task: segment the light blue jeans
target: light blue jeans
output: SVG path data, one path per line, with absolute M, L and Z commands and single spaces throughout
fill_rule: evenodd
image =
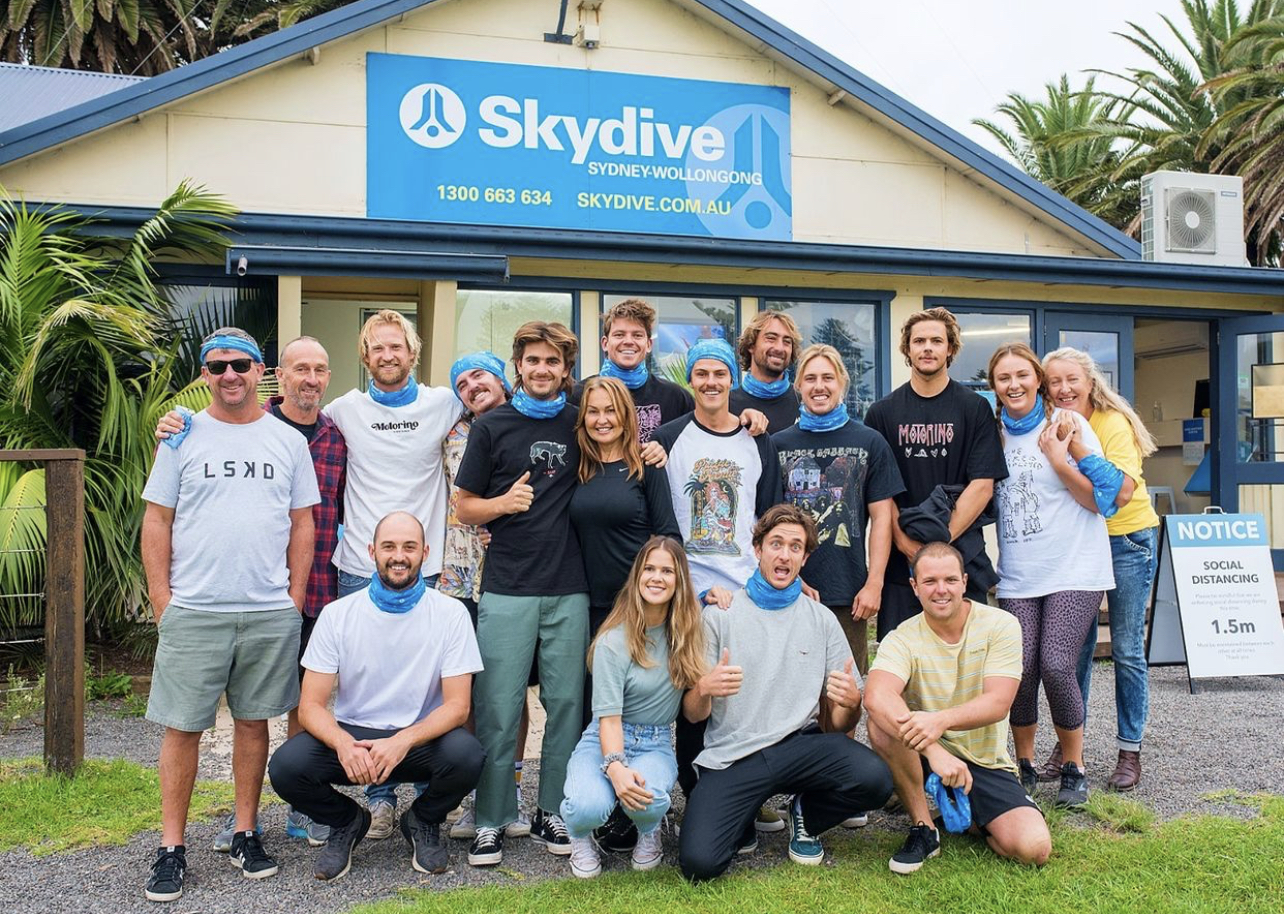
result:
M 584 838 L 606 822 L 617 803 L 616 794 L 609 778 L 601 772 L 602 753 L 600 743 L 598 721 L 596 717 L 586 729 L 570 757 L 560 811 L 572 838 Z M 625 764 L 645 778 L 645 788 L 653 794 L 652 802 L 643 810 L 633 810 L 620 806 L 642 834 L 648 834 L 658 828 L 671 803 L 671 792 L 677 777 L 677 764 L 672 742 L 672 726 L 640 725 L 623 722 Z
M 1127 534 L 1111 536 L 1110 541 L 1116 588 L 1107 592 L 1112 655 L 1114 665 L 1118 746 L 1120 750 L 1139 751 L 1148 717 L 1148 666 L 1144 652 L 1146 611 L 1157 566 L 1156 527 Z M 1097 640 L 1097 626 L 1093 625 L 1080 657 L 1077 671 L 1086 711 L 1091 673 L 1091 663 Z

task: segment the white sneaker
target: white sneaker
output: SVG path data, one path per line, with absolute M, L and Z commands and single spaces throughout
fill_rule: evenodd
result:
M 476 837 L 475 811 L 471 806 L 463 809 L 461 814 L 451 826 L 449 832 L 449 837 L 453 839 L 472 839 Z
M 840 826 L 846 829 L 853 829 L 862 828 L 868 825 L 869 820 L 868 813 L 859 813 L 841 821 Z
M 570 864 L 573 875 L 578 878 L 585 879 L 593 878 L 601 874 L 601 866 L 600 855 L 591 835 L 583 838 L 570 838 L 570 845 L 571 850 L 570 859 Z
M 517 819 L 507 824 L 504 830 L 505 836 L 511 838 L 524 837 L 529 835 L 531 830 L 531 822 L 529 817 L 523 812 L 519 810 Z
M 394 831 L 396 820 L 395 806 L 385 801 L 377 800 L 370 805 L 372 823 L 365 837 L 372 840 L 380 840 L 388 838 Z
M 650 834 L 639 834 L 638 840 L 632 852 L 631 861 L 632 869 L 639 871 L 646 871 L 656 868 L 662 861 L 663 854 L 661 838 L 661 828 L 657 827 Z

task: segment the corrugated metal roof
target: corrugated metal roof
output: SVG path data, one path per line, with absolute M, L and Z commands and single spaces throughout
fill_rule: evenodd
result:
M 75 70 L 0 63 L 0 98 L 5 100 L 0 106 L 0 132 L 31 122 L 142 81 L 146 78 Z

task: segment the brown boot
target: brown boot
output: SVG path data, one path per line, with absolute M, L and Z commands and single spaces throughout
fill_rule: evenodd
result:
M 1038 781 L 1043 782 L 1048 782 L 1060 780 L 1064 762 L 1060 745 L 1057 743 L 1047 761 L 1038 773 Z
M 1112 790 L 1120 792 L 1127 792 L 1136 788 L 1139 783 L 1141 775 L 1140 755 L 1139 751 L 1119 750 L 1117 766 L 1107 782 L 1107 787 Z

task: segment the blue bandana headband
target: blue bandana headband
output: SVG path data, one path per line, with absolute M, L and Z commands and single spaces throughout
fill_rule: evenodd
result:
M 260 349 L 254 341 L 234 336 L 225 335 L 214 337 L 203 343 L 200 352 L 200 357 L 203 362 L 210 351 L 218 349 L 224 349 L 242 352 L 251 357 L 255 362 L 260 363 L 264 361 Z
M 812 413 L 804 406 L 800 406 L 800 413 L 798 424 L 803 431 L 812 432 L 825 432 L 835 430 L 842 427 L 849 421 L 849 417 L 846 403 L 842 402 L 828 413 L 819 415 Z
M 565 391 L 560 392 L 556 397 L 550 400 L 540 400 L 530 396 L 524 389 L 518 389 L 514 394 L 511 401 L 513 407 L 526 417 L 537 419 L 548 419 L 557 416 L 566 405 L 566 395 Z
M 742 387 L 745 392 L 759 399 L 774 399 L 786 393 L 792 384 L 792 373 L 787 371 L 778 379 L 773 382 L 761 382 L 751 372 L 746 372 L 742 380 Z
M 1036 429 L 1045 419 L 1044 403 L 1041 395 L 1036 395 L 1034 408 L 1024 416 L 1018 419 L 1010 416 L 1006 407 L 1002 408 L 1000 416 L 1005 429 L 1013 435 L 1024 435 Z
M 783 589 L 774 588 L 762 575 L 760 569 L 756 569 L 745 586 L 748 595 L 753 602 L 762 609 L 771 610 L 777 610 L 785 608 L 793 604 L 800 596 L 802 592 L 802 583 L 800 578 L 796 577 L 792 583 Z
M 689 347 L 686 358 L 686 378 L 689 383 L 695 363 L 703 359 L 713 359 L 724 363 L 729 369 L 731 376 L 731 389 L 736 389 L 739 385 L 739 371 L 732 348 L 724 339 L 702 339 Z
M 457 383 L 459 376 L 473 370 L 482 369 L 496 376 L 501 382 L 506 392 L 512 391 L 504 371 L 504 363 L 499 356 L 490 351 L 481 351 L 463 356 L 454 362 L 450 371 L 451 387 L 459 398 Z
M 402 389 L 395 391 L 384 391 L 376 386 L 375 381 L 371 379 L 368 386 L 368 393 L 373 400 L 381 405 L 394 408 L 412 404 L 418 397 L 418 387 L 415 377 L 411 373 Z
M 609 359 L 606 359 L 600 371 L 601 376 L 618 379 L 630 390 L 635 390 L 644 386 L 649 378 L 649 369 L 645 358 L 634 369 L 625 369 L 618 366 Z

